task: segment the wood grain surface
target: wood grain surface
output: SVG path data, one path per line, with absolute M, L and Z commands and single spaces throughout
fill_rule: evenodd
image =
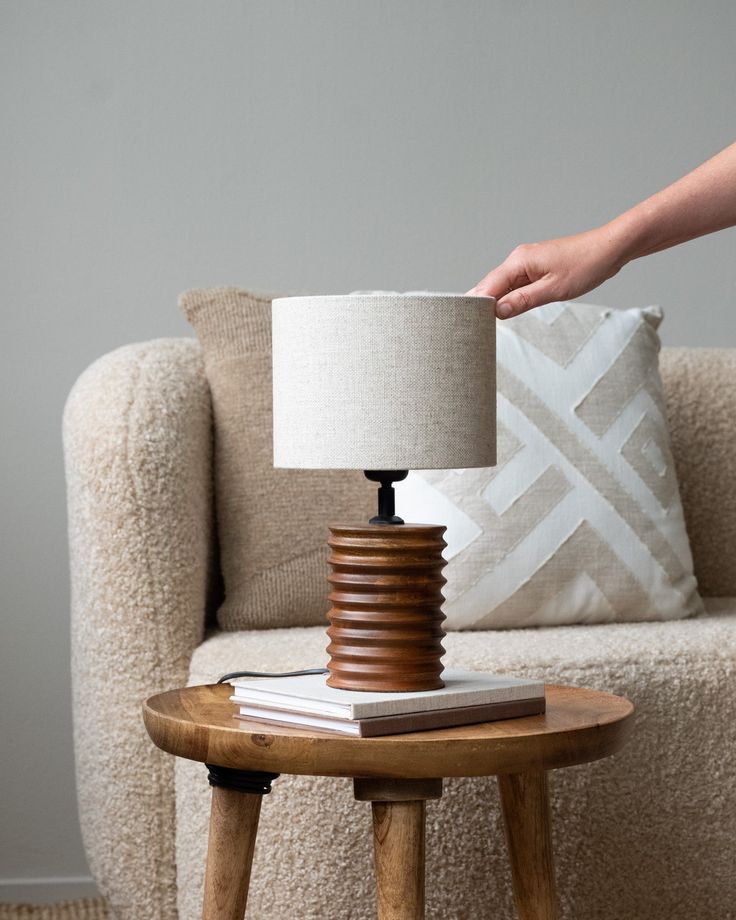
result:
M 531 772 L 527 773 L 500 775 L 498 779 L 511 868 L 514 899 L 519 920 L 559 920 L 559 907 L 555 881 L 546 772 Z
M 425 802 L 421 800 L 410 801 L 372 802 L 377 914 L 378 920 L 424 920 L 425 882 Z
M 261 805 L 262 796 L 222 788 L 214 787 L 212 793 L 207 862 L 202 920 L 243 920 L 247 899 L 251 869 Z
M 432 778 L 458 776 L 477 776 L 545 770 L 596 760 L 616 752 L 625 742 L 633 725 L 633 706 L 627 699 L 596 690 L 547 685 L 547 710 L 543 715 L 430 731 L 370 738 L 340 736 L 317 730 L 265 725 L 236 718 L 229 685 L 203 685 L 161 693 L 147 700 L 143 708 L 144 722 L 154 743 L 169 753 L 189 759 L 240 769 L 295 774 L 358 777 Z
M 442 612 L 445 561 L 443 557 L 445 527 L 440 525 L 351 525 L 332 524 L 330 528 L 330 593 L 328 663 L 330 686 L 344 689 L 380 692 L 430 690 L 442 687 L 443 623 L 445 618 Z
M 354 791 L 356 800 L 372 802 L 374 856 L 376 883 L 377 917 L 381 920 L 423 920 L 425 913 L 425 800 L 442 798 L 442 779 L 411 779 L 355 778 Z

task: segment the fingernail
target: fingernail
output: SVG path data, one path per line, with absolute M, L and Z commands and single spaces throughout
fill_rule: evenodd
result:
M 502 302 L 497 305 L 497 314 L 500 318 L 505 319 L 511 317 L 513 313 L 513 306 L 508 302 Z

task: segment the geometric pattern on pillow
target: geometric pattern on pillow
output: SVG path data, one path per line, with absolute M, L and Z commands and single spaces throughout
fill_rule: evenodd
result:
M 449 629 L 491 628 L 681 618 L 701 611 L 670 446 L 658 367 L 660 309 L 655 308 L 621 311 L 579 303 L 556 303 L 497 325 L 498 461 L 496 468 L 413 472 L 397 488 L 397 510 L 405 519 L 446 524 L 445 612 Z

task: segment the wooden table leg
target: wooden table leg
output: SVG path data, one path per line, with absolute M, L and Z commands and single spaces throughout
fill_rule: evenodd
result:
M 372 802 L 378 920 L 424 920 L 425 850 L 425 801 L 429 798 L 439 798 L 442 793 L 442 780 L 386 780 L 356 779 L 354 783 L 356 799 Z
M 552 849 L 549 805 L 546 772 L 539 771 L 498 776 L 502 807 L 511 866 L 514 897 L 519 920 L 559 920 L 559 904 L 556 890 Z
M 271 791 L 271 783 L 279 774 L 271 773 L 242 771 L 230 768 L 207 764 L 212 795 L 202 920 L 243 920 L 245 912 L 262 798 Z
M 246 904 L 262 796 L 257 794 L 246 794 L 228 789 L 215 787 L 212 791 L 212 798 L 202 920 L 243 920 Z

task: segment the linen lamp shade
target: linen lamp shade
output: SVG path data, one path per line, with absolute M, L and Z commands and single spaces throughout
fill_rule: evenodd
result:
M 273 424 L 274 466 L 290 468 L 386 470 L 443 469 L 492 466 L 495 462 L 495 322 L 493 298 L 429 293 L 398 294 L 381 292 L 277 298 L 272 307 L 273 363 Z

